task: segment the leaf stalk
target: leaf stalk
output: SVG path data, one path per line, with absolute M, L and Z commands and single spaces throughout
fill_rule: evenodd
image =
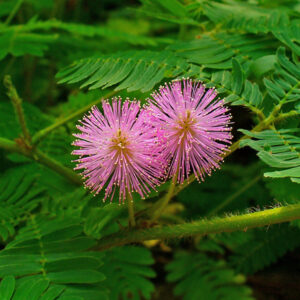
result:
M 129 226 L 131 227 L 135 227 L 136 225 L 135 219 L 134 206 L 133 200 L 128 197 L 127 198 L 128 209 L 129 221 Z

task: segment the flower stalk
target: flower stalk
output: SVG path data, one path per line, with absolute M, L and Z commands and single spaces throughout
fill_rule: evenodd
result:
M 128 207 L 129 221 L 129 227 L 135 227 L 136 225 L 134 211 L 134 205 L 133 200 L 128 197 L 127 200 Z

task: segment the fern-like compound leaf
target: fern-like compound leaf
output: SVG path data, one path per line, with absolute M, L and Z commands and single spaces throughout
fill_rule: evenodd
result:
M 278 28 L 272 32 L 275 37 L 292 50 L 295 54 L 300 55 L 300 49 L 299 45 L 300 39 L 300 24 L 298 19 L 291 21 L 289 25 L 287 26 L 282 26 Z
M 215 69 L 232 69 L 232 58 L 235 58 L 242 62 L 248 61 L 250 58 L 254 59 L 264 55 L 271 54 L 274 49 L 273 46 L 273 40 L 270 38 L 248 35 L 231 34 L 222 32 L 211 35 L 206 35 L 200 36 L 196 39 L 190 41 L 178 42 L 167 47 L 167 50 L 174 51 L 177 56 L 183 57 L 190 63 L 200 65 L 203 67 Z
M 103 283 L 110 289 L 109 300 L 128 299 L 150 299 L 154 289 L 154 284 L 148 279 L 155 277 L 155 273 L 150 267 L 154 261 L 149 250 L 145 248 L 130 246 L 122 246 L 124 247 L 114 248 L 105 252 L 104 266 L 100 269 L 108 279 Z
M 32 18 L 28 23 L 20 25 L 14 25 L 10 26 L 2 25 L 0 29 L 0 61 L 9 54 L 16 56 L 16 57 L 28 54 L 35 56 L 43 56 L 51 44 L 58 42 L 59 37 L 64 37 L 66 33 L 76 36 L 80 36 L 85 38 L 96 37 L 113 40 L 120 40 L 134 45 L 155 46 L 162 41 L 162 42 L 166 42 L 162 39 L 157 39 L 149 37 L 136 35 L 124 32 L 100 25 L 96 26 L 72 23 L 66 23 L 56 20 L 39 21 L 34 18 Z M 51 31 L 56 31 L 55 33 L 51 33 Z
M 213 1 L 209 1 L 208 3 L 204 3 L 203 8 L 205 15 L 216 24 L 221 24 L 225 28 L 230 30 L 243 31 L 254 33 L 267 33 L 282 28 L 289 27 L 289 19 L 286 11 L 278 9 L 268 9 L 247 3 L 238 2 L 230 0 L 228 0 L 224 3 L 221 3 Z
M 286 177 L 290 178 L 293 181 L 299 183 L 300 173 L 300 144 L 299 129 L 266 130 L 258 133 L 254 133 L 246 130 L 240 130 L 241 132 L 255 139 L 248 139 L 241 141 L 241 147 L 249 146 L 257 151 L 259 158 L 271 167 L 282 170 L 271 171 L 264 174 L 267 177 L 279 178 Z
M 264 229 L 257 229 L 250 235 L 250 239 L 243 243 L 231 248 L 234 253 L 231 255 L 230 260 L 231 265 L 237 270 L 246 274 L 252 274 L 275 262 L 287 252 L 296 248 L 300 243 L 298 237 L 299 233 L 299 229 L 296 227 L 281 224 L 281 225 L 271 227 L 267 231 Z
M 223 260 L 215 260 L 202 253 L 194 253 L 182 252 L 176 254 L 174 260 L 166 266 L 169 273 L 167 277 L 168 281 L 177 283 L 173 293 L 177 296 L 183 296 L 183 300 L 195 300 L 202 299 L 217 300 L 221 299 L 240 300 L 251 300 L 255 299 L 251 295 L 251 289 L 244 285 L 245 279 L 243 275 L 235 273 Z
M 286 104 L 284 103 L 299 101 L 300 95 L 300 75 L 299 64 L 293 62 L 286 56 L 285 52 L 285 48 L 280 47 L 277 52 L 277 62 L 275 65 L 275 71 L 271 80 L 265 78 L 264 83 L 270 96 L 277 102 L 281 104 Z
M 168 0 L 164 1 L 154 0 L 141 0 L 143 6 L 138 10 L 148 16 L 173 23 L 183 24 L 198 25 L 198 22 L 193 19 L 190 15 L 186 6 L 185 6 L 178 0 Z
M 166 51 L 159 52 L 147 51 L 130 51 L 128 52 L 122 52 L 111 55 L 105 55 L 95 58 L 83 59 L 73 63 L 72 65 L 61 71 L 57 75 L 61 83 L 65 82 L 70 83 L 82 82 L 81 87 L 89 86 L 90 89 L 102 88 L 106 88 L 117 84 L 116 90 L 126 89 L 130 91 L 140 90 L 144 92 L 153 89 L 154 85 L 158 83 L 165 77 L 175 77 L 187 71 L 189 66 L 184 59 L 174 57 L 173 53 Z
M 41 202 L 45 199 L 44 190 L 42 187 L 37 186 L 36 181 L 36 176 L 25 171 L 21 172 L 11 169 L 3 174 L 0 178 L 0 236 L 3 241 L 6 241 L 13 238 L 16 233 L 16 227 L 22 222 L 26 221 L 28 214 L 38 207 Z
M 103 254 L 99 252 L 88 251 L 95 243 L 94 239 L 84 236 L 82 227 L 80 223 L 80 219 L 69 216 L 53 218 L 40 215 L 38 216 L 31 214 L 27 222 L 26 226 L 21 228 L 14 240 L 7 244 L 5 248 L 0 252 L 0 277 L 7 281 L 13 279 L 7 279 L 7 275 L 17 277 L 15 289 L 12 293 L 10 288 L 10 294 L 13 298 L 7 298 L 12 300 L 21 299 L 65 299 L 73 297 L 79 300 L 106 299 L 106 290 L 99 284 L 106 278 L 100 270 L 102 263 Z
M 253 83 L 245 79 L 245 75 L 243 71 L 239 62 L 235 58 L 232 61 L 232 72 L 226 71 L 221 71 L 213 73 L 209 82 L 208 85 L 213 85 L 217 87 L 219 93 L 224 93 L 228 95 L 225 99 L 226 103 L 230 103 L 233 105 L 242 105 L 246 106 L 255 111 L 262 106 L 263 101 L 263 97 L 259 87 L 256 83 Z

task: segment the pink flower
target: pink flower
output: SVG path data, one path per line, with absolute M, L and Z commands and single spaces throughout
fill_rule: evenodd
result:
M 181 183 L 193 172 L 198 180 L 203 179 L 205 173 L 210 175 L 212 170 L 218 168 L 222 160 L 222 156 L 227 149 L 232 137 L 231 133 L 230 122 L 231 116 L 224 104 L 224 100 L 215 99 L 217 94 L 214 88 L 206 90 L 204 85 L 199 82 L 194 82 L 189 79 L 183 79 L 166 85 L 152 94 L 153 99 L 148 99 L 150 103 L 148 108 L 145 108 L 151 116 L 150 121 L 157 128 L 157 132 L 160 132 L 160 139 L 165 145 L 162 152 L 162 159 L 169 162 L 168 178 L 176 176 L 177 182 Z
M 97 194 L 105 187 L 105 192 L 104 201 L 110 196 L 111 202 L 117 189 L 119 190 L 119 202 L 124 202 L 127 196 L 132 200 L 132 192 L 138 192 L 143 199 L 150 192 L 150 188 L 154 188 L 160 184 L 160 180 L 163 176 L 165 164 L 159 157 L 156 135 L 151 124 L 147 125 L 144 121 L 146 111 L 140 111 L 140 102 L 136 101 L 130 102 L 128 99 L 122 104 L 121 98 L 114 98 L 111 105 L 107 101 L 103 101 L 102 105 L 103 109 L 103 115 L 95 105 L 88 115 L 86 115 L 77 127 L 82 132 L 73 135 L 79 139 L 72 143 L 80 148 L 71 153 L 80 157 L 80 158 L 74 161 L 78 162 L 76 169 L 83 169 L 82 175 L 86 180 L 84 184 Z

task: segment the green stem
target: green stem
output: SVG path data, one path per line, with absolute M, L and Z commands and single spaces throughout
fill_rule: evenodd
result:
M 0 137 L 0 148 L 4 149 L 11 152 L 16 152 L 22 154 L 26 156 L 28 156 L 16 143 L 12 141 L 5 138 Z
M 228 197 L 221 203 L 208 213 L 207 216 L 210 217 L 217 214 L 217 213 L 232 202 L 238 197 L 241 195 L 256 183 L 260 180 L 262 176 L 260 175 L 256 177 L 255 177 L 240 189 Z
M 20 7 L 23 2 L 23 0 L 18 0 L 18 1 L 15 5 L 13 9 L 11 11 L 4 24 L 7 25 L 9 24 L 14 17 L 18 11 Z
M 6 75 L 4 78 L 4 84 L 7 89 L 7 94 L 10 99 L 12 102 L 19 122 L 21 127 L 24 138 L 28 145 L 30 145 L 31 141 L 31 137 L 29 131 L 27 127 L 23 109 L 22 106 L 22 100 L 19 96 L 13 84 L 10 76 Z
M 196 235 L 205 235 L 215 233 L 239 231 L 245 231 L 250 228 L 266 226 L 279 223 L 288 222 L 293 220 L 300 219 L 300 204 L 296 204 L 252 213 L 227 217 L 208 219 L 210 220 L 205 219 L 194 222 L 169 226 L 155 227 L 147 229 L 132 229 L 114 234 L 106 237 L 100 240 L 96 248 L 100 250 L 135 242 L 139 242 L 147 240 L 158 239 L 164 239 L 193 236 Z
M 76 118 L 80 116 L 87 111 L 93 106 L 98 104 L 103 101 L 103 99 L 109 98 L 115 94 L 116 94 L 116 91 L 112 91 L 105 96 L 87 105 L 71 114 L 66 117 L 59 120 L 53 124 L 41 130 L 35 134 L 32 138 L 32 142 L 33 144 L 37 144 L 41 139 L 54 130 L 59 127 Z
M 128 197 L 127 198 L 128 209 L 129 219 L 129 226 L 131 227 L 135 227 L 136 225 L 134 213 L 134 205 L 133 200 Z
M 80 185 L 82 184 L 80 177 L 72 170 L 71 169 L 64 166 L 55 160 L 49 157 L 37 149 L 29 149 L 25 147 L 21 144 L 19 144 L 10 140 L 3 138 L 0 137 L 0 148 L 2 148 L 11 152 L 15 152 L 23 155 L 44 165 L 48 167 L 56 172 L 60 174 L 75 184 Z M 19 141 L 22 142 L 22 140 Z
M 38 162 L 39 162 L 44 165 L 55 171 L 57 173 L 68 179 L 68 180 L 77 185 L 82 185 L 82 181 L 79 175 L 71 169 L 62 165 L 62 164 L 43 153 L 39 150 L 37 149 L 32 153 L 31 158 Z
M 300 112 L 293 110 L 291 111 L 290 111 L 287 113 L 283 113 L 279 115 L 278 116 L 274 121 L 277 122 L 279 122 L 287 118 L 298 116 L 299 116 Z

